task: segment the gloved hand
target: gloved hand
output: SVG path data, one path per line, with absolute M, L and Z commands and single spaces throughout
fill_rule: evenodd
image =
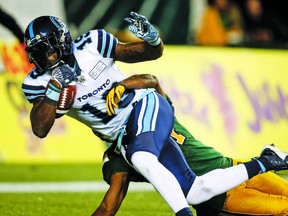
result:
M 107 96 L 106 97 L 106 109 L 109 116 L 110 114 L 110 116 L 115 114 L 115 108 L 118 108 L 118 103 L 123 95 L 126 89 L 122 84 L 117 84 L 116 86 L 112 87 Z
M 150 45 L 155 46 L 159 45 L 161 41 L 157 30 L 150 24 L 146 17 L 142 16 L 135 12 L 130 12 L 130 16 L 132 17 L 126 17 L 124 20 L 130 24 L 129 26 L 129 30 L 137 37 L 148 42 Z
M 76 73 L 70 66 L 66 64 L 55 68 L 55 69 L 52 70 L 52 78 L 50 79 L 57 81 L 61 86 L 61 88 L 63 88 L 65 87 L 73 81 L 76 81 L 77 77 Z

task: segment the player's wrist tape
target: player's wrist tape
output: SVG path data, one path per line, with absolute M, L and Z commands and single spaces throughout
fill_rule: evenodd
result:
M 158 36 L 156 40 L 151 42 L 147 42 L 152 46 L 158 46 L 161 42 L 161 40 L 159 36 Z
M 58 88 L 53 85 L 54 84 L 48 83 L 48 87 L 46 91 L 44 101 L 49 104 L 53 106 L 57 106 L 58 102 L 60 97 L 61 89 Z

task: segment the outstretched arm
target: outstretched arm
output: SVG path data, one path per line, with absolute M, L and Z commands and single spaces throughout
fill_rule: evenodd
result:
M 95 211 L 92 215 L 93 216 L 114 216 L 117 212 L 125 197 L 128 189 L 129 183 L 128 176 L 128 172 L 120 172 L 113 174 L 110 179 L 110 186 L 103 199 L 100 205 Z
M 147 88 L 155 88 L 157 92 L 165 98 L 166 98 L 166 95 L 159 83 L 157 78 L 153 75 L 149 74 L 139 74 L 141 75 L 136 75 L 130 76 L 130 77 L 123 80 L 111 89 L 107 95 L 106 100 L 106 108 L 108 115 L 114 115 L 115 113 L 115 108 L 118 108 L 118 103 L 120 100 L 125 91 L 134 89 Z
M 160 38 L 158 32 L 150 22 L 143 16 L 134 12 L 131 12 L 129 17 L 125 17 L 125 21 L 129 23 L 129 30 L 137 37 L 143 41 L 141 42 L 127 43 L 118 43 L 115 52 L 115 60 L 124 62 L 128 63 L 132 63 L 145 61 L 154 60 L 162 56 L 164 47 L 163 43 Z
M 115 52 L 115 60 L 117 61 L 121 61 L 127 63 L 131 63 L 142 62 L 146 61 L 155 60 L 161 57 L 163 53 L 164 46 L 162 40 L 159 45 L 155 46 L 150 45 L 145 41 L 142 42 L 124 43 L 118 43 Z

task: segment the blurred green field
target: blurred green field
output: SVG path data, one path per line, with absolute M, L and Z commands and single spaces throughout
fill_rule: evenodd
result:
M 0 193 L 0 216 L 69 216 L 89 216 L 96 209 L 105 193 L 103 192 L 89 192 L 65 193 Z M 167 205 L 156 192 L 129 192 L 117 215 L 124 216 L 172 216 L 174 215 Z
M 100 203 L 105 192 L 40 192 L 35 193 L 0 193 L 0 216 L 33 216 L 37 215 L 46 216 L 90 216 Z M 40 165 L 0 164 L 0 183 L 11 182 L 15 183 L 20 182 L 80 182 L 102 181 L 101 164 L 44 164 Z M 138 192 L 130 191 L 127 195 L 117 215 L 124 216 L 170 216 L 174 215 L 170 208 L 162 199 L 156 191 L 144 191 Z
M 30 193 L 0 192 L 0 215 L 3 216 L 60 216 L 90 216 L 100 203 L 105 192 L 42 192 Z M 0 183 L 11 182 L 11 183 L 24 182 L 89 182 L 102 181 L 101 164 L 43 164 L 39 165 L 7 164 L 0 164 Z M 117 215 L 122 216 L 170 216 L 174 215 L 166 203 L 162 199 L 156 191 L 143 191 L 139 192 L 129 191 Z M 288 172 L 281 172 L 281 175 L 287 179 Z
M 96 164 L 0 164 L 0 182 L 51 182 L 60 181 L 58 182 L 69 181 L 89 181 L 102 180 L 101 163 Z

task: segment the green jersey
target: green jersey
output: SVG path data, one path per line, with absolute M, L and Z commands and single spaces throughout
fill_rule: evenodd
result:
M 233 162 L 231 158 L 226 157 L 212 147 L 204 145 L 203 143 L 196 139 L 190 133 L 183 125 L 181 125 L 175 117 L 174 120 L 174 128 L 170 136 L 177 142 L 181 149 L 188 164 L 191 168 L 198 176 L 206 173 L 212 170 L 219 168 L 226 168 L 232 166 Z

